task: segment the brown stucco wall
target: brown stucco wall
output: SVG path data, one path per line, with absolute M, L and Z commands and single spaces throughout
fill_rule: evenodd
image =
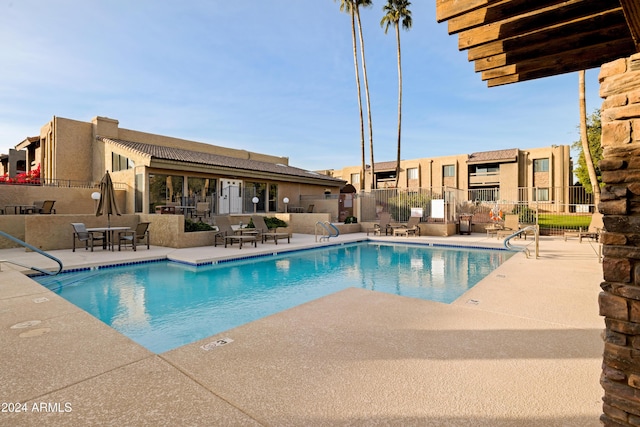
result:
M 600 163 L 603 180 L 606 184 L 602 192 L 599 208 L 604 215 L 605 231 L 600 239 L 603 246 L 603 274 L 602 291 L 599 298 L 600 313 L 605 321 L 603 365 L 601 384 L 604 389 L 602 422 L 606 425 L 625 426 L 640 426 L 640 252 L 638 248 L 640 238 L 640 53 L 627 58 L 614 61 L 602 66 L 600 74 L 600 93 L 604 100 L 601 111 L 603 159 Z
M 95 213 L 95 201 L 91 198 L 91 194 L 99 190 L 99 188 L 80 188 L 31 186 L 19 185 L 6 185 L 0 185 L 0 208 L 4 208 L 8 205 L 31 205 L 34 201 L 45 200 L 55 200 L 54 208 L 57 214 L 88 214 Z M 128 207 L 125 190 L 116 190 L 116 199 L 119 207 L 122 213 L 126 213 Z M 5 216 L 9 211 L 5 209 Z

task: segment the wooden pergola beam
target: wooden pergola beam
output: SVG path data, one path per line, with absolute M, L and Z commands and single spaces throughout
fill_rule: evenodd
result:
M 542 9 L 537 12 L 532 12 L 516 17 L 464 31 L 458 34 L 458 48 L 462 50 L 498 40 L 503 40 L 546 29 L 551 27 L 568 25 L 611 9 L 609 4 L 610 0 L 571 0 L 564 3 Z
M 521 36 L 488 43 L 469 49 L 468 56 L 469 62 L 505 53 L 525 52 L 525 56 L 535 54 L 540 45 L 544 45 L 544 49 L 548 50 L 561 49 L 569 44 L 593 42 L 580 37 L 587 37 L 594 34 L 598 37 L 609 39 L 621 36 L 629 37 L 628 29 L 624 21 L 624 16 L 621 8 L 617 8 L 563 25 L 557 25 Z
M 437 22 L 442 22 L 450 19 L 454 17 L 488 5 L 500 1 L 498 0 L 468 0 L 464 1 L 452 0 L 436 0 L 436 18 Z
M 592 46 L 605 43 L 620 42 L 619 49 L 611 52 L 613 56 L 618 55 L 618 50 L 623 55 L 630 47 L 629 30 L 625 24 L 619 24 L 615 26 L 602 27 L 583 33 L 569 31 L 553 36 L 549 34 L 537 40 L 530 40 L 525 43 L 518 43 L 515 49 L 501 50 L 499 54 L 480 58 L 475 60 L 475 71 L 478 72 L 509 64 L 515 64 L 533 57 L 542 57 L 557 54 L 565 54 L 569 56 L 566 60 L 573 60 L 571 52 L 577 46 Z M 592 58 L 593 54 L 587 52 L 580 54 Z M 549 44 L 551 37 L 557 43 Z
M 530 0 L 503 0 L 503 1 L 493 4 L 481 9 L 477 9 L 452 18 L 448 20 L 448 30 L 449 34 L 455 34 L 473 28 L 498 22 L 507 19 L 517 17 L 523 14 L 533 12 L 542 8 L 556 5 L 568 1 L 566 0 L 537 0 L 533 2 Z
M 630 30 L 633 39 L 636 46 L 636 50 L 640 52 L 640 3 L 636 0 L 619 0 L 623 8 L 626 21 Z
M 513 75 L 518 76 L 518 81 L 523 81 L 592 68 L 592 55 L 599 55 L 599 57 L 611 60 L 619 58 L 616 54 L 612 54 L 612 52 L 617 52 L 628 48 L 631 43 L 630 39 L 621 39 L 616 41 L 601 43 L 601 44 L 582 47 L 552 55 L 543 56 L 528 60 L 495 68 L 482 72 L 482 79 L 487 81 L 490 87 L 496 86 L 505 83 L 498 83 L 505 79 L 509 80 Z
M 459 50 L 467 50 L 469 60 L 475 62 L 475 70 L 482 73 L 482 78 L 493 86 L 597 67 L 602 64 L 640 51 L 640 0 L 436 0 L 436 15 L 439 22 L 448 21 L 448 32 L 458 35 Z

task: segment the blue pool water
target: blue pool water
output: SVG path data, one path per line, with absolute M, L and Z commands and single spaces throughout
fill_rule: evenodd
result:
M 451 303 L 513 254 L 500 250 L 474 250 L 427 247 L 419 245 L 400 245 L 366 242 L 196 267 L 180 263 L 165 261 L 68 273 L 52 277 L 35 277 L 40 283 L 150 350 L 159 353 L 178 347 L 349 287 L 356 287 L 410 297 Z

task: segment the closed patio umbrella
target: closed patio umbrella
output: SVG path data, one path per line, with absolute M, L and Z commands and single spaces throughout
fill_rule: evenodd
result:
M 120 214 L 115 197 L 115 190 L 109 173 L 107 170 L 100 183 L 100 198 L 96 212 L 96 216 L 100 216 L 106 213 L 108 220 L 108 227 L 110 227 L 110 216 L 113 214 L 120 215 Z

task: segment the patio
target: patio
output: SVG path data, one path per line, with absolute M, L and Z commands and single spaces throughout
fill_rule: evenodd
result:
M 595 247 L 591 242 L 563 241 L 561 237 L 541 237 L 539 259 L 528 259 L 520 252 L 451 305 L 351 288 L 162 354 L 155 355 L 29 279 L 8 263 L 2 264 L 0 292 L 0 357 L 2 361 L 0 402 L 26 402 L 25 412 L 0 412 L 0 424 L 20 426 L 45 425 L 385 425 L 599 426 L 603 392 L 600 384 L 603 319 L 597 314 L 602 270 Z M 167 257 L 192 263 L 266 251 L 318 246 L 313 236 L 295 234 L 290 245 L 262 244 L 254 247 L 173 249 L 158 247 L 126 252 L 53 250 L 67 268 Z M 447 244 L 500 246 L 500 242 L 477 232 L 469 236 L 437 237 L 377 237 L 370 240 L 422 241 Z M 44 267 L 50 261 L 19 249 L 0 250 L 0 259 L 16 259 Z M 329 243 L 367 239 L 365 233 L 342 235 Z M 207 351 L 200 347 L 223 337 L 234 341 Z M 515 239 L 515 245 L 533 244 Z

